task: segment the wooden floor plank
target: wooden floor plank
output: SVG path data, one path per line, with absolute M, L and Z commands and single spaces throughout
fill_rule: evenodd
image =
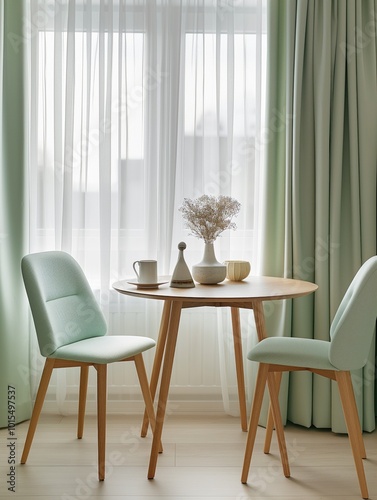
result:
M 155 480 L 147 480 L 147 472 L 152 438 L 150 433 L 144 438 L 139 437 L 142 415 L 107 415 L 107 448 L 108 468 L 105 482 L 99 483 L 97 479 L 96 432 L 96 418 L 89 414 L 86 419 L 83 440 L 76 440 L 76 417 L 42 414 L 27 463 L 16 467 L 16 494 L 7 491 L 8 455 L 6 429 L 0 430 L 0 498 L 55 500 L 99 499 L 158 500 L 245 500 L 249 499 L 260 500 L 354 500 L 360 498 L 359 489 L 347 436 L 335 434 L 327 430 L 307 429 L 292 425 L 286 427 L 286 438 L 291 467 L 292 478 L 283 477 L 275 435 L 269 456 L 263 453 L 264 429 L 258 428 L 255 451 L 251 464 L 248 485 L 242 485 L 240 479 L 246 435 L 240 428 L 239 419 L 221 413 L 203 414 L 176 414 L 167 416 L 163 433 L 164 453 L 159 456 Z M 371 500 L 377 500 L 377 432 L 364 434 L 368 458 L 364 462 Z M 17 446 L 17 457 L 20 458 L 27 430 L 28 421 L 16 426 Z

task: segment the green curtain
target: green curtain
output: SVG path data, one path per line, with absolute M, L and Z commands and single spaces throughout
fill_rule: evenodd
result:
M 276 305 L 268 314 L 267 322 L 270 335 L 288 335 L 328 340 L 331 321 L 348 285 L 363 262 L 376 253 L 377 77 L 376 67 L 377 53 L 376 45 L 377 3 L 373 0 L 270 0 L 268 6 L 268 56 L 266 161 L 263 176 L 264 203 L 262 208 L 261 247 L 264 251 L 262 258 L 262 273 L 271 275 L 291 277 L 317 282 L 319 290 L 312 296 Z M 337 391 L 333 383 L 321 377 L 305 373 L 292 373 L 285 380 L 281 397 L 286 418 L 301 425 L 332 428 L 336 432 L 346 432 Z M 353 374 L 354 387 L 363 429 L 369 431 L 375 428 L 375 345 L 364 370 Z
M 24 21 L 23 0 L 1 0 L 0 5 L 0 147 L 1 154 L 0 173 L 0 346 L 0 427 L 8 427 L 8 416 L 12 420 L 14 413 L 8 410 L 8 386 L 15 387 L 15 419 L 17 423 L 30 417 L 31 411 L 30 385 L 28 309 L 20 271 L 20 261 L 25 252 L 26 234 L 26 219 L 27 199 L 25 186 L 26 172 L 25 164 L 26 136 L 25 132 L 24 93 L 25 86 L 24 41 L 22 27 Z

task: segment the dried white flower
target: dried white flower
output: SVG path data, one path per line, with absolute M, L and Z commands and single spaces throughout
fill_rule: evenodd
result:
M 219 196 L 203 195 L 198 198 L 193 200 L 185 198 L 181 207 L 179 208 L 185 221 L 185 226 L 191 231 L 191 235 L 202 239 L 207 243 L 213 243 L 219 235 L 224 231 L 228 229 L 236 229 L 236 225 L 231 219 L 238 214 L 241 206 L 239 202 L 230 196 Z

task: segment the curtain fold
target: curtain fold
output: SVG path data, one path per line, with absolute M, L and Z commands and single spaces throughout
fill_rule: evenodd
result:
M 27 303 L 21 275 L 20 263 L 27 247 L 27 219 L 28 201 L 26 185 L 27 179 L 26 159 L 25 98 L 25 74 L 24 46 L 25 40 L 23 31 L 24 11 L 23 1 L 6 0 L 0 3 L 0 147 L 1 154 L 0 175 L 0 335 L 0 428 L 28 419 L 31 413 L 30 376 L 28 321 Z
M 261 269 L 264 273 L 315 281 L 320 287 L 314 296 L 287 303 L 268 318 L 270 334 L 296 336 L 328 340 L 331 321 L 347 287 L 356 272 L 365 260 L 376 253 L 376 165 L 377 153 L 375 135 L 377 126 L 376 25 L 377 10 L 375 1 L 321 1 L 269 0 L 269 46 L 267 120 L 271 123 L 276 114 L 283 117 L 280 129 L 270 129 L 270 140 L 267 146 L 264 185 L 263 223 L 261 232 L 262 248 L 267 249 L 262 258 Z M 288 419 L 305 426 L 330 427 L 336 432 L 346 432 L 338 395 L 330 382 L 320 377 L 302 373 L 294 373 L 289 375 L 289 387 L 282 396 Z M 374 344 L 364 373 L 353 373 L 358 408 L 364 430 L 371 431 L 375 426 L 374 395 L 375 349 Z

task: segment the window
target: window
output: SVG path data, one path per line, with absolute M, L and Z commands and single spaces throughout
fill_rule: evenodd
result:
M 161 305 L 124 298 L 112 290 L 111 283 L 133 274 L 132 262 L 141 258 L 158 258 L 159 275 L 172 272 L 177 256 L 177 243 L 187 241 L 186 259 L 189 265 L 202 259 L 203 243 L 187 234 L 178 210 L 184 197 L 195 197 L 204 193 L 232 195 L 243 205 L 237 221 L 238 230 L 225 235 L 215 243 L 218 259 L 237 258 L 252 260 L 256 185 L 261 152 L 256 145 L 262 118 L 266 45 L 262 27 L 263 0 L 163 0 L 32 0 L 30 5 L 30 115 L 32 124 L 30 132 L 30 229 L 31 251 L 62 249 L 72 253 L 83 267 L 107 317 L 111 333 L 153 334 L 158 331 Z M 189 386 L 187 394 L 192 396 L 191 385 L 196 394 L 220 394 L 221 383 L 235 386 L 235 374 L 225 366 L 233 366 L 233 351 L 227 335 L 227 323 L 214 310 L 191 311 L 181 323 L 183 337 L 178 346 L 172 387 Z M 132 384 L 132 374 L 127 375 L 125 387 L 124 367 L 114 367 L 109 378 L 110 394 L 118 396 Z M 59 380 L 60 399 L 64 401 L 66 385 Z M 190 369 L 192 358 L 198 362 L 194 373 Z M 76 384 L 75 378 L 67 379 L 67 386 Z M 249 316 L 241 319 L 249 329 Z M 219 332 L 224 332 L 224 338 L 218 343 Z M 219 359 L 217 348 L 224 350 Z
M 163 260 L 165 273 L 171 270 L 172 243 L 188 237 L 180 221 L 178 209 L 184 197 L 195 197 L 203 193 L 232 195 L 242 203 L 237 232 L 220 242 L 227 256 L 242 243 L 242 252 L 250 252 L 254 228 L 255 161 L 260 153 L 255 146 L 264 98 L 262 80 L 265 56 L 265 40 L 258 22 L 257 2 L 206 2 L 198 8 L 195 2 L 91 1 L 80 0 L 75 2 L 40 0 L 32 5 L 31 17 L 39 33 L 32 40 L 32 76 L 31 95 L 37 98 L 34 138 L 37 146 L 32 157 L 32 171 L 37 175 L 32 199 L 35 249 L 58 247 L 85 255 L 86 262 L 98 283 L 101 252 L 115 263 L 111 275 L 130 273 L 130 263 L 144 253 Z M 201 243 L 191 239 L 188 252 L 201 253 Z

